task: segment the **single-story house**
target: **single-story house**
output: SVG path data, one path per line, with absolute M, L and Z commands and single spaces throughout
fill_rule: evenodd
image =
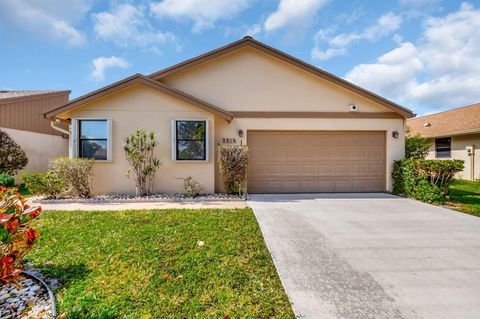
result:
M 414 118 L 408 120 L 407 125 L 413 135 L 418 134 L 428 139 L 431 144 L 431 147 L 427 159 L 459 159 L 464 161 L 465 168 L 459 175 L 460 179 L 475 180 L 480 178 L 480 159 L 476 152 L 476 148 L 480 146 L 480 104 L 476 104 L 454 109 L 447 111 Z
M 68 156 L 68 136 L 56 130 L 51 127 L 50 121 L 46 120 L 43 115 L 46 110 L 63 105 L 68 102 L 70 91 L 38 90 L 0 90 L 0 129 L 6 132 L 25 152 L 29 161 L 27 165 L 20 173 L 25 172 L 33 172 L 46 171 L 51 159 L 61 156 Z
M 249 37 L 240 40 L 149 75 L 137 74 L 80 97 L 45 113 L 46 119 L 63 121 L 70 124 L 70 157 L 92 157 L 96 159 L 93 188 L 95 193 L 133 193 L 135 188 L 134 182 L 126 177 L 128 165 L 123 148 L 124 139 L 138 128 L 154 131 L 158 136 L 159 144 L 157 154 L 164 166 L 158 171 L 155 183 L 155 192 L 183 192 L 181 178 L 191 176 L 202 184 L 206 192 L 222 191 L 222 185 L 217 164 L 217 144 L 248 145 L 250 150 L 247 190 L 251 193 L 332 192 L 383 192 L 391 189 L 391 168 L 393 161 L 404 157 L 404 120 L 413 116 L 411 111 L 388 100 Z

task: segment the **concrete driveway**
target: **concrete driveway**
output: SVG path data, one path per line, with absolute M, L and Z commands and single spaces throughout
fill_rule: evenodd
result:
M 299 318 L 348 318 L 406 318 L 459 319 L 480 318 L 480 218 L 410 200 L 383 194 L 318 194 L 314 195 L 252 195 L 249 204 L 254 210 L 285 289 Z

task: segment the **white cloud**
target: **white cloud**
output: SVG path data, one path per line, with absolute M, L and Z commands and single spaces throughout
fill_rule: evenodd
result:
M 315 46 L 312 50 L 311 54 L 314 59 L 323 60 L 327 60 L 335 56 L 346 54 L 348 52 L 347 48 L 355 42 L 363 40 L 371 41 L 372 42 L 390 34 L 398 29 L 402 22 L 402 17 L 391 12 L 389 12 L 379 18 L 375 24 L 368 27 L 358 33 L 353 32 L 351 33 L 344 33 L 336 35 L 332 35 L 333 31 L 332 29 L 321 29 L 315 36 Z M 325 43 L 329 46 L 325 49 L 322 49 L 321 47 Z
M 244 36 L 251 36 L 253 37 L 257 35 L 261 32 L 261 25 L 259 24 L 255 24 L 251 26 L 245 31 Z
M 150 4 L 150 10 L 157 18 L 161 19 L 167 17 L 179 20 L 188 20 L 193 22 L 192 32 L 199 33 L 205 29 L 212 28 L 218 20 L 224 19 L 228 19 L 243 11 L 249 7 L 251 0 L 173 0 L 164 0 L 160 2 L 154 2 Z
M 107 69 L 118 68 L 125 69 L 129 67 L 129 63 L 125 59 L 114 56 L 109 57 L 99 57 L 92 60 L 93 68 L 91 75 L 95 80 L 102 81 L 105 79 L 105 73 Z
M 277 10 L 268 16 L 264 24 L 264 28 L 267 32 L 279 29 L 290 24 L 296 24 L 308 22 L 322 6 L 326 4 L 329 0 L 305 0 L 301 1 L 297 0 L 280 0 Z
M 399 4 L 403 6 L 407 6 L 412 7 L 419 8 L 427 6 L 436 5 L 438 4 L 439 0 L 399 0 Z
M 175 42 L 175 37 L 170 33 L 157 30 L 149 23 L 145 13 L 145 8 L 141 6 L 137 7 L 129 4 L 116 5 L 111 12 L 101 12 L 92 15 L 94 22 L 94 30 L 97 38 L 115 43 L 116 45 L 124 47 L 132 45 L 149 48 L 156 50 L 158 46 L 169 41 Z
M 422 106 L 417 112 L 422 113 L 436 111 L 450 106 L 459 106 L 480 101 L 480 31 L 480 11 L 467 3 L 463 3 L 458 11 L 439 18 L 429 18 L 424 21 L 424 28 L 422 37 L 417 44 L 408 42 L 402 43 L 395 49 L 379 57 L 375 63 L 357 65 L 345 76 L 348 80 L 395 100 L 407 106 Z
M 4 24 L 8 28 L 15 31 L 18 30 L 34 33 L 53 41 L 64 43 L 71 46 L 80 46 L 87 42 L 85 34 L 74 27 L 84 15 L 91 7 L 91 1 L 87 0 L 73 0 L 68 2 L 67 6 L 63 0 L 38 1 L 32 0 L 4 0 L 0 2 L 0 24 Z

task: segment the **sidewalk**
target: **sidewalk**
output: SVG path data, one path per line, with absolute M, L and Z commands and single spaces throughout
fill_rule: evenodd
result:
M 43 211 L 54 210 L 65 210 L 67 211 L 82 210 L 130 210 L 161 209 L 172 209 L 177 208 L 186 209 L 215 208 L 229 209 L 240 208 L 246 208 L 246 201 L 173 201 L 130 202 L 100 203 L 77 203 L 45 203 L 45 204 L 37 202 L 32 203 L 29 199 L 29 205 L 36 206 L 41 206 Z

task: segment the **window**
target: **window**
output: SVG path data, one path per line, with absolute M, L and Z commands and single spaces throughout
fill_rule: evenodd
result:
M 451 138 L 449 137 L 447 138 L 439 138 L 435 139 L 435 146 L 436 158 L 450 158 L 451 156 Z
M 207 160 L 207 132 L 208 126 L 206 120 L 174 120 L 174 160 Z
M 96 160 L 107 160 L 108 158 L 109 141 L 108 137 L 109 135 L 108 120 L 82 120 L 78 120 L 78 157 L 83 158 L 92 158 Z

